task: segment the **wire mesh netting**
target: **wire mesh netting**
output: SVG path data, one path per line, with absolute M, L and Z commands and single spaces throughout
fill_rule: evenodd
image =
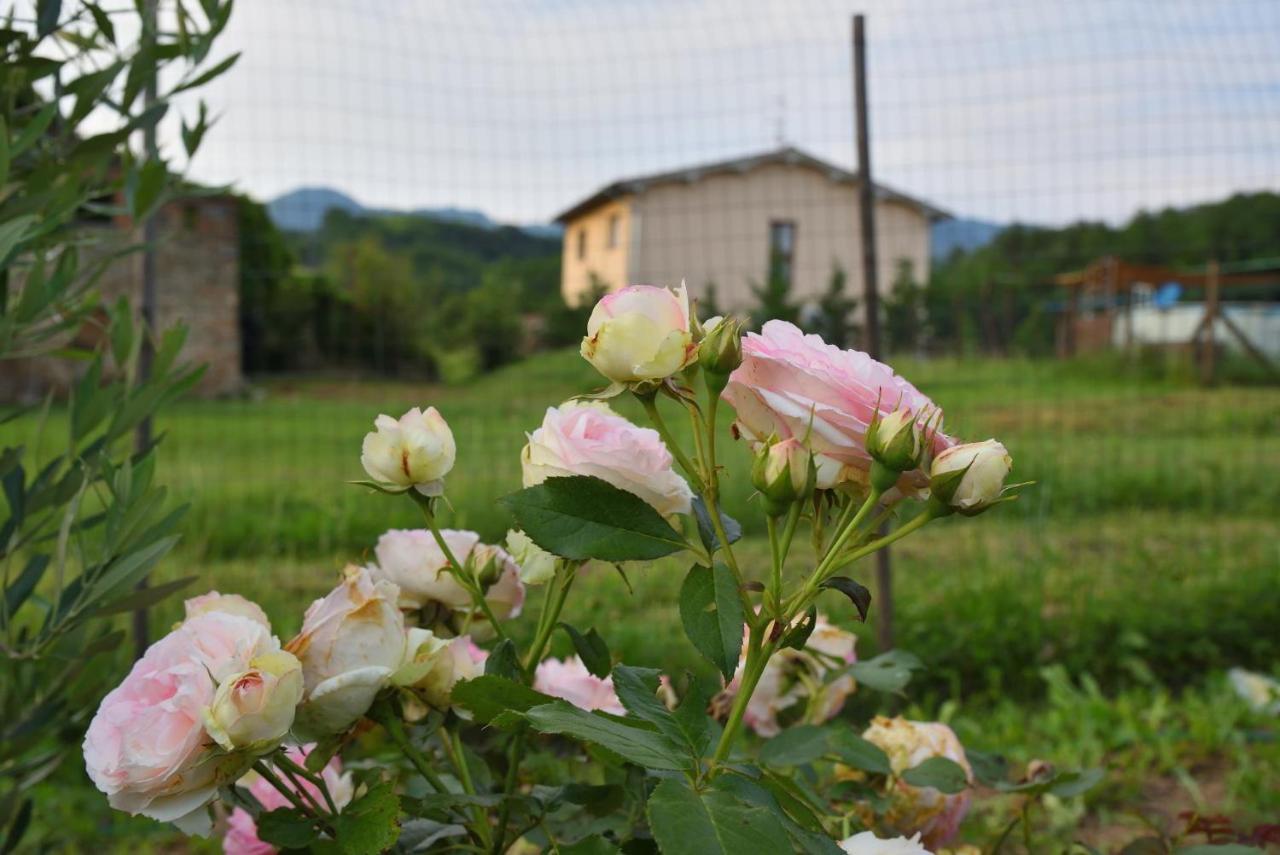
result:
M 593 297 L 629 283 L 686 284 L 704 316 L 726 312 L 791 321 L 841 347 L 865 347 L 867 320 L 855 153 L 851 13 L 866 12 L 878 284 L 884 357 L 944 408 L 950 433 L 1006 442 L 1019 479 L 1036 483 L 978 530 L 941 527 L 898 556 L 902 645 L 937 652 L 940 679 L 966 691 L 1039 686 L 1036 669 L 1055 660 L 1121 676 L 1127 659 L 1096 660 L 1097 651 L 1122 647 L 1176 676 L 1189 666 L 1274 658 L 1280 603 L 1266 577 L 1275 572 L 1280 358 L 1280 10 L 1271 2 L 897 3 L 367 3 L 291 1 L 240 5 L 224 41 L 243 58 L 204 95 L 218 120 L 188 177 L 216 191 L 167 208 L 159 276 L 161 318 L 191 325 L 190 358 L 211 363 L 203 392 L 163 414 L 165 481 L 190 504 L 182 556 L 216 583 L 268 596 L 325 590 L 335 568 L 366 553 L 383 530 L 415 521 L 342 482 L 361 477 L 358 448 L 375 415 L 433 403 L 446 414 L 458 439 L 460 461 L 450 489 L 451 522 L 499 538 L 507 520 L 493 498 L 520 486 L 519 451 L 547 406 L 601 384 L 576 351 Z M 948 622 L 923 620 L 977 595 L 994 605 L 964 631 L 967 646 L 1010 653 L 1001 668 L 945 652 Z M 655 608 L 669 586 L 650 578 L 633 597 L 601 586 L 592 604 L 618 613 Z M 731 474 L 730 512 L 750 518 L 744 451 Z M 1240 620 L 1212 622 L 1186 604 L 1209 599 L 1240 606 Z M 174 147 L 179 125 L 165 120 L 161 144 Z

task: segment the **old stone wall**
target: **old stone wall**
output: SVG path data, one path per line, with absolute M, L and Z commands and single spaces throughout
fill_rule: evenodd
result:
M 188 326 L 188 336 L 180 361 L 207 366 L 194 392 L 204 398 L 235 394 L 243 385 L 238 297 L 239 275 L 239 242 L 237 204 L 232 196 L 178 198 L 158 210 L 157 273 L 157 326 L 162 330 L 180 322 Z M 0 401 L 36 401 L 52 389 L 62 394 L 82 367 L 78 361 L 45 357 L 0 363 Z M 123 295 L 138 312 L 142 296 L 142 252 L 133 252 L 111 263 L 97 284 L 103 305 L 110 305 Z M 140 239 L 128 222 L 86 223 L 83 232 L 82 264 Z M 77 335 L 77 344 L 92 345 L 97 335 L 91 325 Z

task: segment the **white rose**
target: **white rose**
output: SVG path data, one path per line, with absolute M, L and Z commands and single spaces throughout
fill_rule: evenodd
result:
M 433 406 L 424 411 L 414 407 L 398 420 L 380 414 L 375 421 L 375 431 L 366 434 L 362 447 L 361 463 L 368 474 L 376 481 L 401 487 L 412 487 L 425 496 L 439 496 L 443 491 L 443 478 L 454 466 L 456 451 L 454 437 L 447 423 Z
M 456 610 L 468 608 L 472 601 L 471 596 L 448 569 L 448 560 L 430 531 L 423 529 L 410 530 L 389 530 L 380 537 L 375 547 L 377 566 L 375 575 L 393 582 L 399 589 L 399 604 L 401 608 L 420 609 L 430 602 L 437 602 Z M 479 544 L 480 536 L 472 531 L 443 529 L 441 536 L 457 560 L 465 565 L 472 550 Z
M 406 641 L 403 616 L 397 606 L 398 588 L 388 580 L 375 581 L 367 568 L 347 567 L 343 582 L 307 610 L 301 632 L 285 646 L 302 664 L 305 689 L 304 701 L 298 710 L 295 727 L 303 736 L 314 737 L 342 732 L 366 713 L 379 691 L 403 661 Z
M 682 284 L 673 292 L 667 288 L 639 285 L 631 286 L 605 296 L 595 306 L 588 321 L 587 334 L 581 345 L 581 354 L 608 379 L 621 384 L 661 380 L 683 369 L 697 354 L 690 327 L 690 311 L 686 287 Z
M 975 513 L 988 507 L 1002 496 L 1005 480 L 1012 468 L 1012 460 L 1005 447 L 993 438 L 985 441 L 954 446 L 943 451 L 935 458 L 931 470 L 931 488 L 937 497 L 962 513 Z M 965 470 L 965 474 L 954 484 L 954 473 Z
M 201 712 L 207 732 L 224 750 L 248 749 L 256 753 L 264 753 L 274 747 L 288 732 L 293 722 L 296 708 L 303 698 L 303 668 L 295 656 L 285 651 L 277 651 L 255 657 L 247 670 L 224 681 L 219 685 L 211 705 Z
M 848 855 L 933 855 L 921 844 L 919 832 L 910 838 L 898 837 L 887 839 L 878 838 L 872 831 L 864 831 L 840 842 L 839 846 Z
M 526 585 L 539 585 L 551 580 L 555 574 L 557 557 L 536 545 L 523 531 L 513 530 L 507 532 L 506 543 L 507 550 L 520 568 L 520 580 Z

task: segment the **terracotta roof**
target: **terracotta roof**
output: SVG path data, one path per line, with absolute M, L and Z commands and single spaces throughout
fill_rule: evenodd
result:
M 710 175 L 725 174 L 743 174 L 761 166 L 779 164 L 805 166 L 825 174 L 832 182 L 855 183 L 860 179 L 858 174 L 820 159 L 793 147 L 784 147 L 769 152 L 675 170 L 622 179 L 612 182 L 555 217 L 556 222 L 565 223 L 602 204 L 622 196 L 640 193 L 654 185 L 674 183 L 692 183 Z M 907 195 L 877 182 L 874 187 L 878 198 L 902 202 L 917 207 L 930 220 L 950 218 L 950 214 L 918 198 Z

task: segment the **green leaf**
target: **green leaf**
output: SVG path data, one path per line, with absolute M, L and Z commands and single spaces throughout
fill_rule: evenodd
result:
M 870 590 L 864 586 L 847 577 L 838 576 L 825 580 L 819 587 L 835 590 L 846 595 L 855 606 L 861 622 L 865 622 L 872 598 Z
M 61 0 L 37 0 L 37 34 L 39 38 L 44 38 L 53 32 L 57 27 L 61 9 Z
M 170 92 L 169 96 L 205 85 L 231 68 L 240 58 L 241 53 L 237 52 L 218 63 L 196 77 L 177 86 Z
M 558 625 L 565 630 L 569 635 L 580 658 L 590 673 L 598 677 L 603 678 L 609 675 L 612 665 L 611 657 L 607 644 L 594 628 L 590 628 L 585 635 L 567 622 L 562 622 Z
M 796 766 L 808 764 L 825 755 L 829 748 L 828 731 L 824 728 L 812 725 L 800 725 L 786 730 L 766 742 L 760 750 L 759 758 L 761 763 L 771 766 Z
M 640 728 L 618 720 L 582 710 L 564 701 L 557 700 L 528 710 L 523 717 L 536 729 L 545 733 L 561 734 L 601 746 L 628 761 L 645 768 L 678 771 L 688 768 L 689 763 L 680 748 L 663 734 Z
M 966 747 L 965 753 L 977 781 L 987 786 L 995 786 L 999 783 L 1005 783 L 1008 771 L 1008 764 L 1007 759 L 1000 755 L 976 750 Z
M 451 701 L 472 712 L 479 724 L 487 724 L 502 713 L 509 711 L 523 713 L 533 708 L 550 702 L 555 699 L 504 677 L 487 675 L 456 683 L 451 692 Z
M 33 592 L 50 563 L 50 556 L 45 553 L 38 553 L 29 558 L 22 572 L 4 589 L 5 609 L 0 616 L 0 626 L 4 626 L 4 618 L 12 618 Z
M 630 714 L 652 724 L 675 744 L 683 745 L 695 759 L 702 754 L 703 740 L 696 726 L 693 730 L 687 729 L 684 721 L 677 719 L 658 698 L 656 694 L 659 682 L 659 670 L 618 665 L 612 671 L 613 684 L 620 701 Z
M 1059 774 L 1052 782 L 1048 788 L 1049 793 L 1060 798 L 1071 798 L 1082 794 L 1093 788 L 1105 778 L 1105 771 L 1096 767 L 1091 769 L 1067 771 Z
M 18 244 L 25 239 L 31 226 L 37 222 L 37 217 L 30 215 L 24 215 L 12 219 L 0 225 L 0 267 L 6 266 L 10 255 Z
M 849 730 L 840 727 L 830 734 L 830 745 L 832 750 L 845 764 L 862 771 L 874 774 L 888 775 L 892 772 L 889 758 L 880 747 Z
M 157 158 L 148 158 L 136 172 L 131 173 L 126 183 L 126 199 L 132 217 L 139 222 L 145 219 L 152 211 L 159 199 L 167 178 L 167 170 L 163 161 Z
M 758 781 L 739 773 L 724 775 L 716 780 L 716 787 L 730 792 L 749 805 L 765 808 L 777 818 L 800 850 L 807 855 L 842 855 L 842 851 L 827 833 L 804 793 L 795 782 L 784 776 L 765 772 Z
M 380 782 L 371 786 L 365 794 L 348 805 L 332 820 L 342 852 L 346 855 L 376 855 L 390 848 L 399 837 L 400 829 L 397 819 L 400 811 L 399 799 L 388 782 Z
M 816 606 L 811 606 L 803 616 L 801 620 L 790 628 L 780 641 L 780 647 L 799 650 L 803 650 L 816 625 L 817 619 L 817 611 Z
M 961 793 L 969 784 L 965 769 L 955 762 L 945 757 L 935 756 L 928 759 L 903 773 L 902 780 L 913 786 L 934 788 L 945 794 Z
M 304 816 L 295 809 L 281 808 L 261 813 L 256 820 L 258 838 L 263 841 L 285 849 L 301 849 L 318 839 L 318 832 L 312 820 Z
M 7 180 L 11 156 L 10 151 L 8 127 L 2 115 L 0 115 L 0 186 L 3 186 Z
M 680 614 L 686 634 L 697 650 L 715 665 L 727 680 L 731 679 L 737 666 L 743 642 L 744 618 L 741 601 L 733 575 L 724 565 L 716 564 L 712 570 L 696 564 L 691 568 L 682 585 L 680 596 Z
M 597 478 L 573 476 L 549 479 L 544 483 L 506 496 L 499 501 L 514 517 L 518 527 L 543 549 L 567 559 L 612 561 L 651 560 L 685 549 L 687 545 L 681 534 L 674 530 L 660 514 L 640 498 Z
M 701 496 L 695 496 L 692 503 L 692 508 L 694 513 L 701 542 L 710 554 L 721 548 L 718 535 L 717 536 L 709 509 Z M 740 523 L 726 514 L 720 509 L 720 519 L 730 544 L 737 542 L 742 536 L 742 529 Z
M 855 663 L 846 670 L 857 682 L 870 688 L 891 693 L 900 693 L 909 682 L 913 671 L 922 668 L 920 660 L 912 654 L 899 650 L 892 650 L 865 661 Z
M 510 639 L 504 639 L 493 650 L 485 661 L 485 674 L 515 681 L 519 679 L 521 672 L 519 657 L 514 642 Z
M 614 855 L 619 852 L 618 846 L 597 835 L 590 835 L 570 844 L 559 844 L 555 849 L 562 855 Z
M 655 787 L 648 801 L 647 810 L 653 833 L 664 855 L 771 855 L 792 851 L 791 843 L 785 830 L 777 818 L 764 808 L 746 805 L 729 792 L 713 788 L 700 793 L 692 791 L 684 780 L 664 779 Z

